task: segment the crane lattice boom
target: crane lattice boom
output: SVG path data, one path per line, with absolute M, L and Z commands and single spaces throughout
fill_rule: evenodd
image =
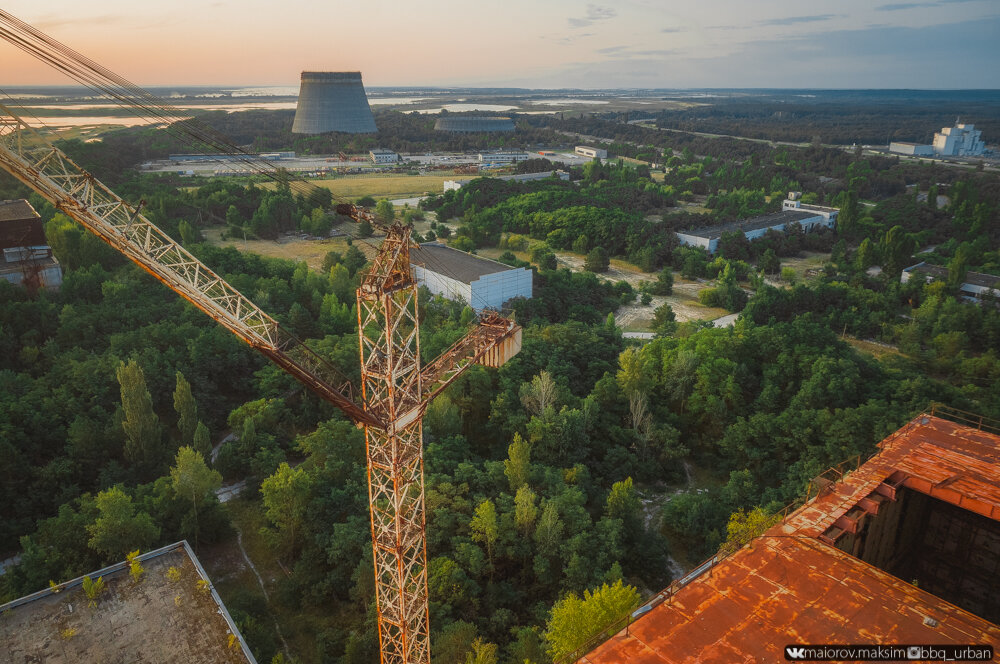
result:
M 329 363 L 281 328 L 278 323 L 144 217 L 139 206 L 129 205 L 37 133 L 8 108 L 0 104 L 0 166 L 36 192 L 264 355 L 365 428 L 379 632 L 382 664 L 430 664 L 422 447 L 422 416 L 429 402 L 475 362 L 497 367 L 520 349 L 521 327 L 498 314 L 485 311 L 478 325 L 423 370 L 420 363 L 417 289 L 409 259 L 410 229 L 399 225 L 380 225 L 387 235 L 357 294 L 363 406 L 355 401 L 351 386 Z M 357 220 L 373 221 L 369 212 L 350 205 L 340 207 Z

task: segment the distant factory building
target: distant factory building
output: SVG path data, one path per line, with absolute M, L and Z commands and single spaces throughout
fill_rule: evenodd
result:
M 435 131 L 441 131 L 459 133 L 474 133 L 485 132 L 489 133 L 500 132 L 515 132 L 515 126 L 513 121 L 510 117 L 487 116 L 446 116 L 438 119 L 435 123 Z
M 378 148 L 369 151 L 369 156 L 373 164 L 388 164 L 400 162 L 400 155 L 392 150 L 384 149 Z
M 527 152 L 521 151 L 502 151 L 479 153 L 477 156 L 479 162 L 485 164 L 500 164 L 515 163 L 528 160 L 532 157 Z
M 367 99 L 360 72 L 302 72 L 300 90 L 292 132 L 300 134 L 317 134 L 331 132 L 356 133 L 376 133 L 376 125 Z
M 985 150 L 985 144 L 981 138 L 982 131 L 976 130 L 972 124 L 956 123 L 955 127 L 945 127 L 939 132 L 935 133 L 933 144 L 934 153 L 943 156 L 981 156 Z
M 981 303 L 987 299 L 1000 300 L 1000 277 L 990 274 L 968 271 L 958 288 L 960 296 L 967 301 Z M 948 280 L 949 272 L 947 268 L 922 262 L 902 270 L 900 278 L 901 283 L 906 283 L 912 278 L 920 278 L 929 283 L 940 280 Z
M 171 162 L 229 162 L 239 158 L 243 158 L 249 155 L 240 153 L 236 154 L 228 153 L 215 153 L 213 154 L 172 154 L 168 157 Z M 272 161 L 294 159 L 297 154 L 293 151 L 275 152 L 251 154 L 248 156 Z
M 521 182 L 526 181 L 543 180 L 554 176 L 564 181 L 569 181 L 569 172 L 558 170 L 556 171 L 547 171 L 535 173 L 530 173 L 502 176 L 494 178 L 500 180 Z M 472 182 L 474 178 L 454 180 L 446 180 L 443 184 L 443 190 L 446 192 L 450 190 L 457 190 Z
M 608 154 L 607 150 L 585 146 L 576 146 L 575 151 L 576 154 L 593 159 L 595 158 L 602 159 L 608 159 Z
M 31 290 L 39 288 L 58 288 L 62 282 L 62 270 L 47 242 L 39 215 L 25 199 L 0 201 L 0 266 L 0 278 L 16 285 L 22 285 Z
M 681 245 L 704 247 L 709 253 L 716 253 L 722 234 L 738 231 L 743 232 L 748 241 L 761 238 L 770 230 L 782 233 L 788 224 L 796 222 L 807 232 L 820 228 L 834 228 L 839 210 L 835 208 L 801 203 L 801 192 L 790 192 L 788 198 L 783 202 L 782 211 L 757 217 L 704 228 L 680 231 L 676 233 Z
M 465 302 L 478 312 L 488 308 L 500 311 L 504 304 L 516 297 L 532 298 L 532 271 L 526 268 L 514 268 L 497 262 L 460 251 L 439 243 L 424 243 L 417 249 L 410 249 L 410 259 L 418 284 L 426 287 L 433 293 L 451 299 Z
M 892 142 L 889 148 L 890 152 L 907 155 L 916 156 L 934 156 L 933 146 L 929 145 L 909 142 Z

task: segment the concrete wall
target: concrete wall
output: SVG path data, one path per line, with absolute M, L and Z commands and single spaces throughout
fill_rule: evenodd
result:
M 518 268 L 482 276 L 471 283 L 471 304 L 476 311 L 480 311 L 485 308 L 490 308 L 500 310 L 503 304 L 515 297 L 522 296 L 528 298 L 532 297 L 532 271 L 525 268 Z
M 710 253 L 714 253 L 717 249 L 719 238 L 710 239 L 693 235 L 685 234 L 686 233 L 676 232 L 680 244 L 688 246 L 696 246 L 704 248 Z
M 471 286 L 418 265 L 413 265 L 414 271 L 418 285 L 426 286 L 433 294 L 440 295 L 446 298 L 471 303 Z

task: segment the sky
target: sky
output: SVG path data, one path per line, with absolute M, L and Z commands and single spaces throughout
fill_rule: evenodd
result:
M 366 86 L 446 86 L 557 88 L 912 88 L 931 89 L 1000 88 L 1000 2 L 996 0 L 728 0 L 625 0 L 591 2 L 567 0 L 507 0 L 503 2 L 436 0 L 282 0 L 144 0 L 4 0 L 3 9 L 139 85 L 296 85 L 302 70 L 336 71 L 361 70 Z M 0 41 L 0 86 L 71 84 L 67 78 Z

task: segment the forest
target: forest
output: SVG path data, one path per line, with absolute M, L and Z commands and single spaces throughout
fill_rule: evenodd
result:
M 551 663 L 581 644 L 598 616 L 620 615 L 671 581 L 670 559 L 693 565 L 725 543 L 731 514 L 759 507 L 771 514 L 799 498 L 812 477 L 845 459 L 871 454 L 877 442 L 934 401 L 1000 418 L 1000 310 L 956 299 L 956 281 L 899 284 L 899 270 L 920 258 L 947 266 L 957 279 L 969 269 L 997 271 L 1000 185 L 995 174 L 905 164 L 817 147 L 779 148 L 677 135 L 589 119 L 574 121 L 598 135 L 665 152 L 668 171 L 661 182 L 642 169 L 595 163 L 573 172 L 574 181 L 518 183 L 482 180 L 424 203 L 440 220 L 453 219 L 457 246 L 507 248 L 503 260 L 535 270 L 535 297 L 512 304 L 525 330 L 522 352 L 498 370 L 470 370 L 428 408 L 424 436 L 433 662 Z M 0 282 L 0 460 L 14 470 L 0 487 L 4 554 L 22 556 L 0 579 L 2 598 L 12 599 L 122 559 L 126 553 L 188 538 L 205 557 L 234 536 L 234 509 L 257 509 L 265 525 L 254 535 L 287 570 L 267 601 L 255 586 L 223 597 L 259 660 L 348 663 L 378 660 L 363 436 L 353 425 L 197 311 L 6 176 L 0 176 L 0 199 L 28 197 L 45 220 L 48 239 L 65 270 L 63 289 L 34 295 Z M 149 217 L 346 373 L 358 378 L 354 291 L 365 262 L 359 251 L 327 256 L 322 270 L 201 243 L 200 231 L 210 226 L 246 229 L 261 237 L 306 223 L 330 201 L 235 184 L 209 183 L 192 192 L 119 166 L 113 142 L 70 146 L 100 177 L 113 176 L 119 194 L 146 198 Z M 742 314 L 733 328 L 675 322 L 665 311 L 650 343 L 626 341 L 611 314 L 641 294 L 626 283 L 609 283 L 590 271 L 555 270 L 555 250 L 592 254 L 598 248 L 656 275 L 714 279 L 717 302 Z M 677 245 L 670 230 L 767 212 L 793 188 L 842 211 L 836 233 L 771 235 L 756 243 L 728 236 L 717 257 Z M 474 320 L 471 308 L 421 293 L 421 351 L 427 360 L 449 346 Z M 807 249 L 831 253 L 818 274 L 794 286 L 769 279 L 787 258 Z M 249 486 L 234 508 L 214 496 L 219 485 L 244 478 Z M 276 617 L 296 647 L 285 659 L 271 624 Z M 871 339 L 893 349 L 879 356 L 860 351 L 852 341 Z M 696 196 L 706 211 L 684 211 L 676 203 Z

